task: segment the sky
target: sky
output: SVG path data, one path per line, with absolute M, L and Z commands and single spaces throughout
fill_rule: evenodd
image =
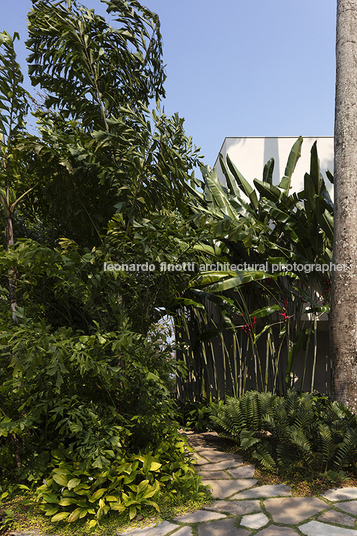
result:
M 333 136 L 335 75 L 335 36 L 336 0 L 231 0 L 142 0 L 143 4 L 160 16 L 167 79 L 165 85 L 167 96 L 163 103 L 167 114 L 179 113 L 185 120 L 186 135 L 192 136 L 194 144 L 201 148 L 205 163 L 212 167 L 226 136 L 301 136 L 311 137 Z M 19 32 L 21 40 L 16 46 L 19 62 L 26 72 L 26 50 L 24 44 L 27 33 L 26 15 L 32 5 L 31 0 L 15 0 L 8 2 L 2 1 L 0 31 Z M 104 15 L 106 6 L 99 0 L 82 0 L 83 4 Z M 26 76 L 26 88 L 31 89 Z

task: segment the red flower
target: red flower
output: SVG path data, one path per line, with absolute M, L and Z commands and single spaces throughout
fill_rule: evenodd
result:
M 288 298 L 286 298 L 285 306 L 283 308 L 283 312 L 278 314 L 282 316 L 283 316 L 284 320 L 284 322 L 285 322 L 294 315 L 288 316 L 287 312 L 287 308 Z
M 243 331 L 247 334 L 251 332 L 254 328 L 256 324 L 256 321 L 254 316 L 253 322 L 249 324 L 244 323 L 242 327 Z

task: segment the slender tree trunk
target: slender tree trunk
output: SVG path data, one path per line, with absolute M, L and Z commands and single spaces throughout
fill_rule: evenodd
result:
M 335 147 L 335 225 L 333 263 L 346 265 L 346 271 L 332 271 L 331 321 L 330 336 L 333 371 L 332 385 L 334 399 L 349 407 L 351 411 L 356 412 L 357 406 L 357 0 L 337 0 L 336 68 L 335 133 L 334 141 Z
M 18 318 L 16 315 L 17 304 L 16 295 L 16 282 L 17 274 L 15 269 L 11 268 L 8 273 L 9 273 L 8 286 L 9 284 L 9 294 L 11 311 L 12 319 L 16 325 L 19 323 Z M 10 247 L 14 244 L 13 221 L 12 215 L 11 211 L 6 211 L 5 220 L 5 239 L 6 243 L 7 251 L 10 252 Z

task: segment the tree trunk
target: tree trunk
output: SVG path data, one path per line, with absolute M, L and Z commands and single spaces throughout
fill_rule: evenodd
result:
M 18 317 L 16 315 L 17 304 L 16 295 L 16 283 L 17 275 L 16 270 L 12 267 L 9 271 L 9 277 L 8 281 L 9 287 L 9 293 L 11 312 L 12 319 L 15 324 L 19 323 Z M 14 243 L 13 222 L 11 210 L 7 210 L 5 218 L 5 239 L 6 243 L 7 251 L 10 252 L 10 248 Z
M 357 0 L 337 0 L 336 67 L 335 128 L 334 140 L 335 152 L 335 227 L 333 257 L 333 263 L 346 265 L 346 271 L 332 271 L 331 320 L 330 336 L 333 371 L 332 385 L 334 399 L 348 406 L 351 411 L 356 412 L 357 406 L 357 62 Z

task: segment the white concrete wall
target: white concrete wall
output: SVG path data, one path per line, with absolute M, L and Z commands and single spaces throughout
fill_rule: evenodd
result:
M 273 157 L 275 162 L 273 178 L 273 183 L 278 184 L 283 176 L 290 151 L 297 138 L 291 137 L 226 137 L 220 151 L 225 159 L 227 153 L 244 177 L 252 184 L 254 178 L 261 180 L 264 166 L 267 161 Z M 301 151 L 301 155 L 293 175 L 291 193 L 303 189 L 303 184 L 304 174 L 310 170 L 310 151 L 313 144 L 317 139 L 317 147 L 321 171 L 326 180 L 325 172 L 328 168 L 333 174 L 333 160 L 334 154 L 333 141 L 333 137 L 309 137 L 304 139 Z M 216 165 L 218 177 L 224 185 L 226 182 L 217 158 L 215 165 Z M 329 190 L 331 195 L 333 194 L 333 188 L 330 182 L 326 181 Z

